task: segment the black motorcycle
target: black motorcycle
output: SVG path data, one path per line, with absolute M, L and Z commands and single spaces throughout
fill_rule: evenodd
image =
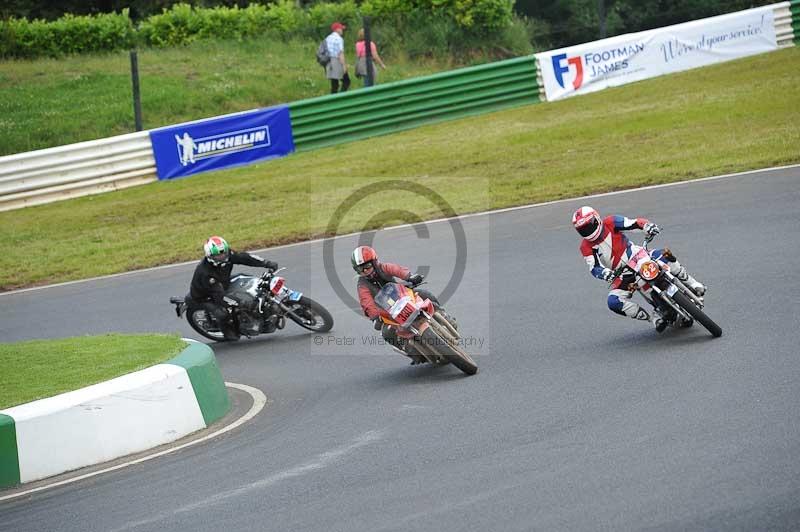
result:
M 271 333 L 284 328 L 287 317 L 305 329 L 319 333 L 330 331 L 333 326 L 333 317 L 322 305 L 287 286 L 284 278 L 275 275 L 286 268 L 281 268 L 274 271 L 269 270 L 259 277 L 243 274 L 233 276 L 225 295 L 229 318 L 234 328 L 240 335 L 248 337 Z M 200 303 L 193 301 L 188 294 L 184 297 L 170 297 L 170 303 L 175 305 L 176 314 L 180 318 L 185 311 L 187 321 L 194 330 L 206 338 L 220 342 L 225 341 L 224 335 L 218 323 L 203 307 Z

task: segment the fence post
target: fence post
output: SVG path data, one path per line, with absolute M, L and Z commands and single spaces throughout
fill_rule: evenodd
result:
M 364 16 L 363 18 L 365 51 L 366 55 L 366 72 L 365 85 L 366 87 L 373 86 L 374 82 L 374 67 L 371 52 L 371 41 L 370 16 Z M 356 58 L 357 62 L 358 58 Z
M 135 49 L 130 51 L 132 86 L 133 98 L 134 114 L 136 131 L 140 131 L 144 128 L 142 126 L 141 103 L 139 81 L 137 52 Z
M 604 0 L 598 0 L 598 7 L 599 29 L 599 38 L 603 40 L 606 36 L 606 11 L 605 7 Z

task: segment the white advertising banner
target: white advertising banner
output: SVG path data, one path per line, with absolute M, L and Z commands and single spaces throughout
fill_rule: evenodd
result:
M 777 50 L 773 5 L 646 31 L 619 36 L 584 44 L 536 54 L 544 82 L 547 100 L 552 101 L 675 72 L 686 70 L 756 54 Z

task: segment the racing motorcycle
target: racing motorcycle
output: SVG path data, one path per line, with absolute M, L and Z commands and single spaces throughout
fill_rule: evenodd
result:
M 374 298 L 376 305 L 385 312 L 381 314 L 382 322 L 396 328 L 398 337 L 408 339 L 419 353 L 431 363 L 439 365 L 451 363 L 467 375 L 475 375 L 479 368 L 472 358 L 459 345 L 460 335 L 455 327 L 430 299 L 424 299 L 412 289 L 409 283 L 396 277 L 393 282 L 385 284 Z
M 637 291 L 659 312 L 668 325 L 675 327 L 691 327 L 695 320 L 702 324 L 714 337 L 721 337 L 722 329 L 704 311 L 704 298 L 696 294 L 669 271 L 669 264 L 653 257 L 648 247 L 655 235 L 645 237 L 641 247 L 633 245 L 633 252 L 629 260 L 621 265 L 615 270 L 611 282 L 621 276 L 626 280 L 626 276 L 635 279 L 626 288 L 632 292 Z M 650 295 L 645 291 L 648 286 L 651 290 Z
M 259 277 L 245 274 L 238 274 L 232 277 L 224 298 L 228 306 L 229 318 L 240 335 L 248 337 L 274 332 L 285 327 L 287 317 L 305 329 L 319 333 L 330 331 L 333 326 L 333 318 L 322 305 L 287 286 L 284 277 L 275 275 L 286 268 L 281 268 L 274 271 L 268 270 Z M 220 342 L 225 341 L 224 335 L 216 321 L 201 305 L 195 302 L 188 295 L 184 297 L 170 297 L 170 303 L 174 305 L 176 313 L 179 318 L 185 313 L 189 325 L 202 336 Z

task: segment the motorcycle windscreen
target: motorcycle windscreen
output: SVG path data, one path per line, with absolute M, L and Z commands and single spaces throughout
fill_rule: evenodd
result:
M 397 304 L 397 302 L 412 295 L 413 291 L 409 288 L 395 283 L 386 283 L 376 295 L 374 299 L 375 302 L 379 307 L 388 312 Z

